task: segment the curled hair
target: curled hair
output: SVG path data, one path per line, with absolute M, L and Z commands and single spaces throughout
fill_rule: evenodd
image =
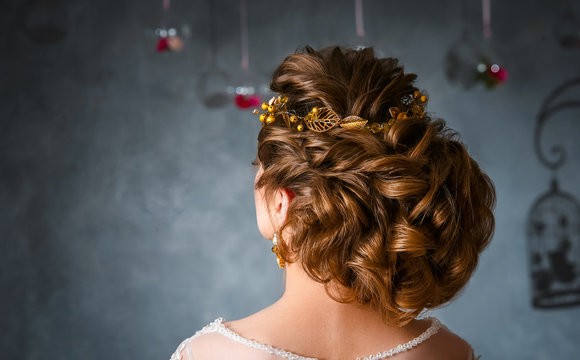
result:
M 466 284 L 477 266 L 479 254 L 490 241 L 494 227 L 493 208 L 496 198 L 493 184 L 469 155 L 455 132 L 446 128 L 444 120 L 422 117 L 397 121 L 387 134 L 373 134 L 336 127 L 324 133 L 288 129 L 282 121 L 263 126 L 258 137 L 258 159 L 264 171 L 255 186 L 269 191 L 280 188 L 291 189 L 296 195 L 290 205 L 284 228 L 291 230 L 291 239 L 279 242 L 280 255 L 288 262 L 299 262 L 311 278 L 326 285 L 339 284 L 344 290 L 339 296 L 328 291 L 337 301 L 367 304 L 380 311 L 386 322 L 403 326 L 426 309 L 434 308 L 451 300 Z M 371 48 L 352 50 L 335 47 L 316 51 L 307 46 L 303 51 L 288 56 L 274 72 L 271 89 L 288 97 L 287 107 L 304 116 L 314 106 L 329 106 L 342 117 L 354 115 L 379 123 L 388 117 L 388 107 L 399 106 L 402 97 L 415 91 L 415 74 L 405 74 L 395 58 L 377 59 Z

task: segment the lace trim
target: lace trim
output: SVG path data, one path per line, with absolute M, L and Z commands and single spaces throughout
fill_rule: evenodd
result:
M 438 332 L 442 325 L 438 319 L 434 318 L 427 318 L 431 320 L 431 324 L 429 328 L 424 332 L 415 338 L 404 344 L 401 344 L 394 348 L 387 351 L 377 353 L 368 357 L 362 358 L 363 359 L 358 358 L 355 360 L 377 360 L 387 358 L 411 349 L 417 346 L 428 339 L 432 336 Z
M 194 336 L 188 340 L 192 339 L 198 336 L 205 334 L 217 332 L 239 343 L 243 344 L 252 348 L 264 351 L 272 355 L 276 355 L 282 358 L 290 360 L 318 360 L 314 358 L 305 357 L 283 350 L 252 340 L 246 338 L 229 329 L 223 324 L 224 319 L 220 317 L 200 330 L 196 332 Z M 438 319 L 434 318 L 426 318 L 432 321 L 430 327 L 424 332 L 415 338 L 404 344 L 399 345 L 392 349 L 362 358 L 356 358 L 356 360 L 378 360 L 388 358 L 413 348 L 417 346 L 438 332 L 442 325 Z
M 194 338 L 201 335 L 210 333 L 217 332 L 239 343 L 243 344 L 252 348 L 267 352 L 269 354 L 274 355 L 291 360 L 318 360 L 314 358 L 303 357 L 296 354 L 254 341 L 243 337 L 235 332 L 227 328 L 223 323 L 224 319 L 220 317 L 197 332 L 193 337 Z
M 189 337 L 191 338 L 188 338 L 181 343 L 176 350 L 172 355 L 170 359 L 171 360 L 182 360 L 182 352 L 188 344 L 189 342 L 193 337 Z

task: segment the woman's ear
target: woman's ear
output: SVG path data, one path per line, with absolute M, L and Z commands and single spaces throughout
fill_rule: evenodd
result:
M 276 191 L 274 199 L 274 212 L 277 224 L 277 228 L 280 228 L 286 221 L 289 208 L 291 202 L 294 197 L 293 191 L 285 188 L 281 188 Z

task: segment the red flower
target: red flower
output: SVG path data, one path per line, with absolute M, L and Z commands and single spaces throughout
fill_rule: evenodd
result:
M 507 70 L 503 69 L 505 68 L 500 68 L 498 72 L 497 73 L 497 79 L 501 82 L 505 82 L 503 81 L 507 80 L 508 74 Z
M 508 76 L 508 73 L 506 69 L 496 64 L 492 64 L 488 69 L 488 75 L 495 81 L 499 84 L 500 84 L 506 81 Z
M 236 106 L 241 109 L 246 109 L 254 107 L 258 107 L 261 103 L 261 99 L 259 95 L 254 95 L 246 96 L 239 94 L 234 97 Z
M 167 38 L 163 37 L 161 39 L 160 37 L 156 48 L 157 52 L 162 52 L 168 50 L 168 45 Z

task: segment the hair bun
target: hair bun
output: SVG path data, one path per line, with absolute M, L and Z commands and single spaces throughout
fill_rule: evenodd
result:
M 319 282 L 341 284 L 347 291 L 336 298 L 340 301 L 355 301 L 379 309 L 389 323 L 401 325 L 416 317 L 424 308 L 434 308 L 451 300 L 466 284 L 477 266 L 479 254 L 489 242 L 494 228 L 493 208 L 495 200 L 494 185 L 469 155 L 455 133 L 444 126 L 444 121 L 424 116 L 395 122 L 388 133 L 375 135 L 356 130 L 334 128 L 324 133 L 300 132 L 281 126 L 263 126 L 258 138 L 258 159 L 265 170 L 255 186 L 270 191 L 282 187 L 291 189 L 296 195 L 290 206 L 286 226 L 292 231 L 292 238 L 278 243 L 280 255 L 288 262 L 299 261 L 309 276 Z M 342 117 L 355 114 L 375 122 L 387 116 L 389 108 L 397 105 L 403 96 L 417 90 L 413 85 L 416 75 L 405 73 L 396 59 L 376 59 L 371 48 L 358 51 L 339 48 L 328 48 L 316 51 L 308 47 L 301 52 L 288 56 L 274 73 L 271 89 L 288 97 L 287 108 L 303 113 L 315 106 L 329 106 Z

